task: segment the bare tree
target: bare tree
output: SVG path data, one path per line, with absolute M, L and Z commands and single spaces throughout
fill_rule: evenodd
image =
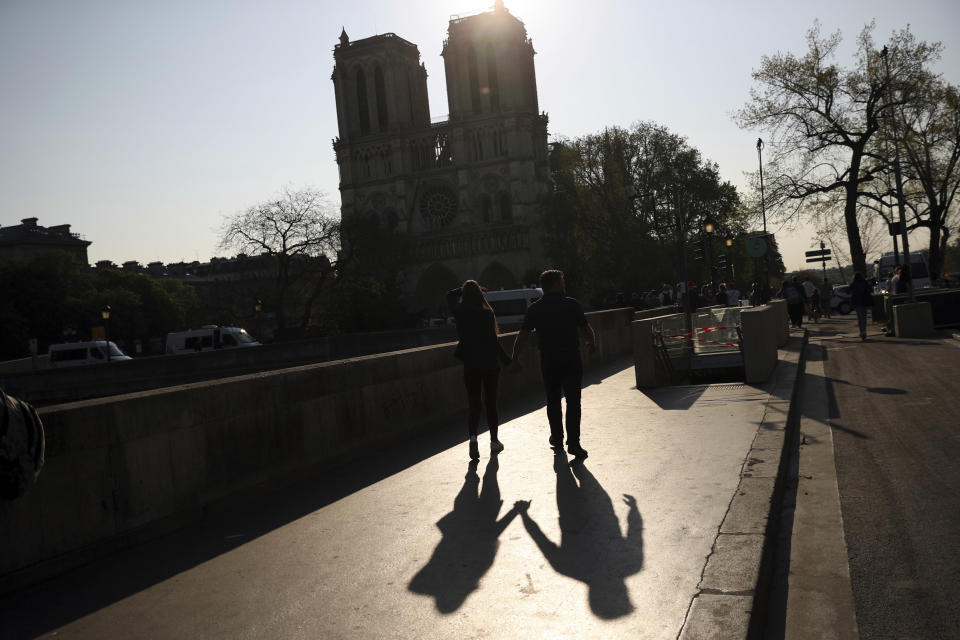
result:
M 919 85 L 919 78 L 929 76 L 928 67 L 939 55 L 940 45 L 916 41 L 907 29 L 891 35 L 890 47 L 900 52 L 891 76 L 899 90 L 895 101 L 890 101 L 883 64 L 872 39 L 873 24 L 866 26 L 859 36 L 855 67 L 846 69 L 831 62 L 842 39 L 839 32 L 823 37 L 817 23 L 807 35 L 808 50 L 801 58 L 789 53 L 764 56 L 753 77 L 758 86 L 751 89 L 751 101 L 734 116 L 742 128 L 763 130 L 769 133 L 768 148 L 772 148 L 764 174 L 770 178 L 769 198 L 773 209 L 785 220 L 805 215 L 811 205 L 842 194 L 844 224 L 854 269 L 866 271 L 865 253 L 857 219 L 858 203 L 864 192 L 863 185 L 873 181 L 886 165 L 886 160 L 870 143 L 881 127 L 884 116 L 915 97 L 908 88 Z
M 275 199 L 256 205 L 236 214 L 225 217 L 222 225 L 220 248 L 250 255 L 266 255 L 272 258 L 275 268 L 275 280 L 272 295 L 277 324 L 280 329 L 296 326 L 303 328 L 309 323 L 313 307 L 325 283 L 334 274 L 336 257 L 340 246 L 340 222 L 329 205 L 323 192 L 309 188 L 295 189 L 285 186 Z M 291 321 L 291 316 L 296 318 L 295 325 Z
M 928 259 L 932 277 L 938 277 L 942 270 L 943 256 L 949 241 L 951 220 L 956 217 L 958 191 L 960 187 L 960 92 L 957 87 L 934 81 L 921 99 L 905 106 L 901 113 L 902 140 L 907 160 L 906 175 L 909 187 L 915 197 L 908 198 L 906 204 L 912 209 L 914 221 L 910 228 L 926 227 L 930 234 Z

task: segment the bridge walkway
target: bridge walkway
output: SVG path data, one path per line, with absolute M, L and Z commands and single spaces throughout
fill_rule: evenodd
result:
M 344 468 L 323 471 L 284 491 L 249 498 L 211 510 L 204 520 L 176 533 L 120 553 L 3 599 L 0 605 L 0 635 L 6 639 L 50 635 L 59 638 L 394 638 L 632 637 L 674 639 L 683 626 L 720 526 L 734 495 L 753 440 L 773 398 L 765 389 L 737 384 L 666 388 L 644 393 L 634 387 L 631 362 L 624 360 L 587 375 L 583 395 L 583 444 L 591 454 L 582 464 L 553 454 L 547 445 L 548 427 L 540 396 L 506 409 L 500 436 L 507 450 L 492 458 L 482 433 L 480 465 L 469 463 L 462 423 Z

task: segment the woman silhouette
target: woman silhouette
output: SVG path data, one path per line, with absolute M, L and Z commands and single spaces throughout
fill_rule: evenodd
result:
M 456 321 L 459 341 L 455 355 L 464 363 L 464 382 L 467 392 L 469 411 L 468 417 L 469 443 L 469 455 L 472 460 L 480 459 L 477 438 L 481 407 L 481 390 L 486 412 L 490 438 L 491 454 L 497 454 L 505 448 L 497 438 L 499 421 L 497 402 L 500 367 L 510 363 L 510 358 L 503 349 L 498 338 L 498 327 L 493 309 L 487 301 L 479 284 L 473 280 L 468 280 L 463 285 L 447 292 L 447 301 Z

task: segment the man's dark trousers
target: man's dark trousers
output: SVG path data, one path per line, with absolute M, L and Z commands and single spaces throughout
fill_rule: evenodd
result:
M 552 353 L 541 353 L 541 370 L 547 399 L 547 414 L 551 432 L 551 441 L 563 443 L 563 426 L 561 397 L 566 397 L 566 411 L 567 445 L 579 445 L 580 439 L 581 404 L 581 390 L 583 369 L 579 351 L 563 351 Z

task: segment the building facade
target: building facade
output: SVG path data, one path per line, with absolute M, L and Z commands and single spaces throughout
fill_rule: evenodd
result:
M 547 146 L 547 116 L 539 111 L 533 47 L 523 24 L 498 1 L 492 11 L 451 19 L 443 47 L 449 115 L 435 122 L 431 120 L 426 82 L 427 74 L 416 45 L 390 33 L 351 42 L 344 30 L 335 49 L 333 77 L 340 135 L 333 143 L 340 174 L 343 223 L 359 216 L 371 216 L 381 227 L 405 234 L 412 247 L 412 258 L 403 275 L 411 309 L 431 313 L 441 305 L 444 292 L 471 277 L 490 289 L 521 287 L 546 266 L 539 222 L 542 201 L 551 188 Z
M 24 218 L 19 225 L 0 227 L 0 260 L 11 261 L 28 261 L 38 257 L 48 255 L 52 252 L 65 252 L 74 256 L 84 266 L 88 265 L 87 249 L 91 243 L 77 234 L 70 231 L 71 225 L 65 224 L 48 227 L 39 226 L 37 217 Z

